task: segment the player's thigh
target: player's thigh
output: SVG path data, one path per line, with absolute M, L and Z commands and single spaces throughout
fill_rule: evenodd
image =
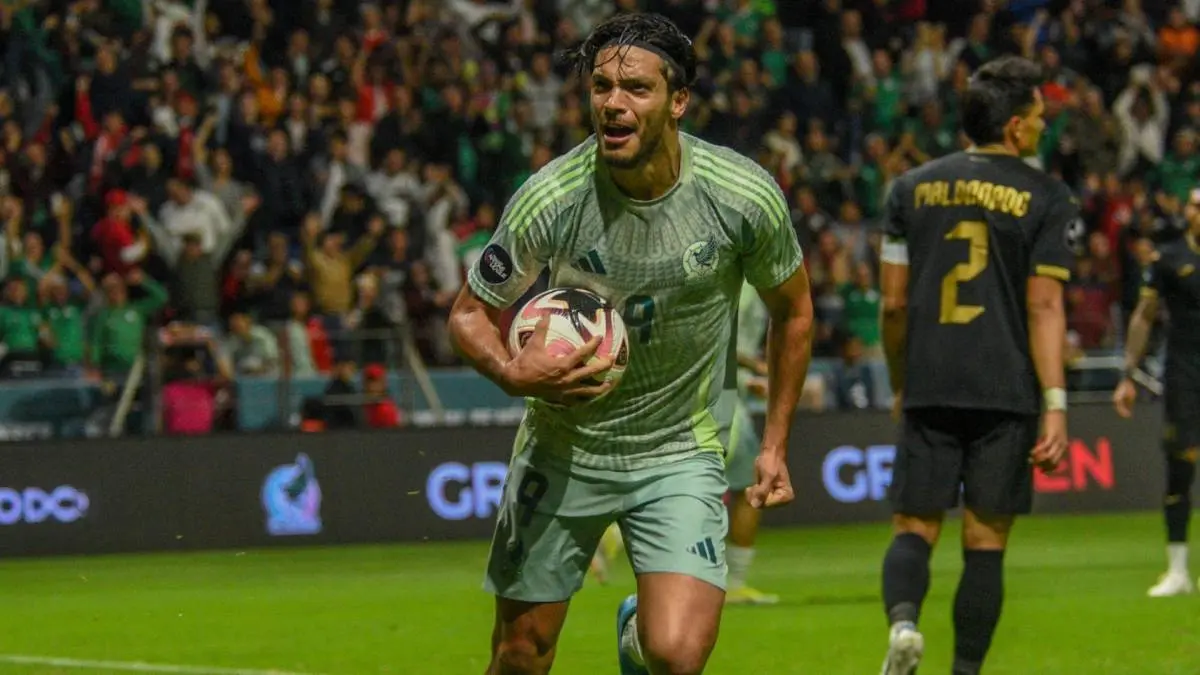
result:
M 905 410 L 893 466 L 893 477 L 888 489 L 888 496 L 895 513 L 913 516 L 935 517 L 957 505 L 961 489 L 964 450 L 958 431 L 958 411 L 935 408 Z
M 666 573 L 682 574 L 697 579 L 724 591 L 726 577 L 725 540 L 728 530 L 728 516 L 723 499 L 728 487 L 723 459 L 715 453 L 704 453 L 638 473 L 633 479 L 626 497 L 626 507 L 620 522 L 630 562 L 635 574 Z
M 974 433 L 967 450 L 963 481 L 965 505 L 985 520 L 1027 514 L 1032 510 L 1033 496 L 1033 466 L 1030 460 L 1030 453 L 1036 444 L 1039 431 L 1039 420 L 1037 416 L 981 411 L 972 415 Z
M 1200 447 L 1200 364 L 1180 363 L 1181 359 L 1168 363 L 1168 373 L 1165 379 L 1165 422 L 1163 432 L 1163 448 L 1167 453 L 1176 458 L 1194 462 Z
M 726 475 L 729 489 L 736 494 L 755 484 L 755 462 L 760 448 L 760 444 L 752 418 L 744 406 L 739 405 L 735 412 L 728 442 L 729 449 L 726 461 Z
M 549 603 L 567 600 L 582 587 L 591 559 L 606 528 L 615 518 L 620 502 L 605 492 L 603 485 L 574 477 L 565 462 L 526 451 L 516 455 L 510 464 L 489 557 L 485 586 L 488 591 L 502 598 L 530 603 Z

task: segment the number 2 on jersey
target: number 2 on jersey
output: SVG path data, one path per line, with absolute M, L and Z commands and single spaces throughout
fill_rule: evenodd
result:
M 946 240 L 964 240 L 968 242 L 968 262 L 957 264 L 942 280 L 940 311 L 940 323 L 963 325 L 970 323 L 984 313 L 984 307 L 975 305 L 963 305 L 958 302 L 959 285 L 977 277 L 986 269 L 988 261 L 989 233 L 987 223 L 982 221 L 961 221 L 946 236 Z
M 622 317 L 630 334 L 635 336 L 640 344 L 645 345 L 651 342 L 651 330 L 655 312 L 655 304 L 652 297 L 641 295 L 629 296 L 625 303 Z

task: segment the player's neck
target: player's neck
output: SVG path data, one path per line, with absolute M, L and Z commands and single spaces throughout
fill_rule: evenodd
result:
M 667 133 L 663 136 L 660 147 L 646 163 L 638 167 L 627 169 L 609 168 L 610 176 L 615 186 L 628 198 L 638 201 L 651 201 L 659 198 L 668 193 L 678 181 L 682 168 L 682 150 L 679 135 Z
M 1015 157 L 1019 156 L 1019 152 L 1007 142 L 997 143 L 981 146 L 977 146 L 971 149 L 970 152 L 981 154 L 1006 155 Z

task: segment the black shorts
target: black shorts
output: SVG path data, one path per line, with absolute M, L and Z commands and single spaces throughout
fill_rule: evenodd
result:
M 1200 358 L 1192 357 L 1185 358 L 1171 357 L 1168 361 L 1165 371 L 1164 389 L 1165 417 L 1163 447 L 1168 453 L 1179 453 L 1200 447 L 1200 362 Z
M 943 408 L 919 408 L 905 411 L 901 438 L 897 448 L 889 494 L 894 512 L 919 516 L 939 514 L 958 505 L 961 494 L 967 507 L 979 513 L 994 515 L 1017 515 L 1031 512 L 1033 496 L 1033 468 L 1030 462 L 1030 452 L 1036 445 L 1039 429 L 1039 417 L 996 411 Z

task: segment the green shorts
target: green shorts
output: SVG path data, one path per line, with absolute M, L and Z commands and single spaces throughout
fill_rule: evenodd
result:
M 733 415 L 729 435 L 726 474 L 730 490 L 736 493 L 741 492 L 755 483 L 755 461 L 760 449 L 760 443 L 753 421 L 745 404 L 739 401 Z
M 723 459 L 715 453 L 704 453 L 652 468 L 622 472 L 587 469 L 571 465 L 561 458 L 530 450 L 517 453 L 511 461 L 487 567 L 484 589 L 500 597 L 527 602 L 556 602 L 569 600 L 582 586 L 603 533 L 614 520 L 620 526 L 632 568 L 636 574 L 663 572 L 686 574 L 724 590 L 726 578 L 725 547 L 728 519 L 722 496 L 727 490 Z

